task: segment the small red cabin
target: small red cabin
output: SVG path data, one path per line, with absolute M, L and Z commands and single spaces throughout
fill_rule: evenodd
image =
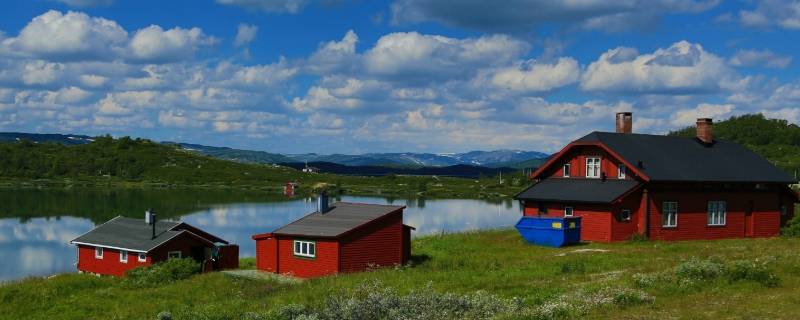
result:
M 104 275 L 124 276 L 127 271 L 140 266 L 146 266 L 172 258 L 181 258 L 190 257 L 201 263 L 204 271 L 238 268 L 238 246 L 231 244 L 224 240 L 185 223 L 172 221 L 155 221 L 155 215 L 148 212 L 144 220 L 128 218 L 118 216 L 69 242 L 77 246 L 77 269 L 82 272 Z
M 574 216 L 582 218 L 581 239 L 592 241 L 621 241 L 639 235 L 652 239 L 666 240 L 710 239 L 778 236 L 781 227 L 793 216 L 797 195 L 790 187 L 796 180 L 763 158 L 741 145 L 728 141 L 714 139 L 711 119 L 697 119 L 697 137 L 691 138 L 631 133 L 632 117 L 630 112 L 617 113 L 617 129 L 615 133 L 593 132 L 569 144 L 551 158 L 530 176 L 536 183 L 514 197 L 523 202 L 525 216 Z
M 410 232 L 413 228 L 403 224 L 403 206 L 381 205 L 356 203 L 338 202 L 328 207 L 326 197 L 321 196 L 318 210 L 271 233 L 259 234 L 252 237 L 256 242 L 257 269 L 304 278 L 313 278 L 338 273 L 363 271 L 373 267 L 401 265 L 406 263 L 410 256 Z

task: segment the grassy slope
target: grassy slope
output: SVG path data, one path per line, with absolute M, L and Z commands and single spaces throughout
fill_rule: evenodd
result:
M 369 177 L 342 176 L 327 174 L 306 174 L 290 168 L 265 165 L 240 163 L 210 158 L 170 146 L 137 139 L 101 137 L 94 142 L 86 145 L 68 146 L 53 144 L 11 143 L 0 143 L 0 186 L 16 187 L 25 186 L 148 187 L 191 187 L 248 189 L 265 191 L 275 194 L 282 192 L 283 185 L 289 181 L 300 182 L 300 193 L 309 193 L 326 186 L 336 192 L 341 191 L 348 194 L 369 195 L 492 198 L 506 197 L 517 192 L 526 182 L 522 176 L 507 178 L 505 184 L 499 185 L 496 179 L 487 178 L 477 181 L 470 179 L 403 176 Z
M 412 267 L 322 278 L 295 285 L 280 284 L 276 282 L 237 279 L 220 273 L 201 275 L 176 283 L 148 289 L 132 289 L 121 286 L 119 280 L 74 274 L 58 276 L 49 280 L 31 279 L 0 287 L 0 318 L 19 319 L 152 318 L 159 312 L 167 310 L 184 319 L 189 311 L 209 315 L 240 315 L 248 311 L 262 313 L 283 304 L 321 305 L 326 297 L 376 279 L 403 292 L 424 287 L 429 281 L 435 290 L 458 293 L 470 293 L 481 289 L 503 297 L 521 297 L 527 305 L 538 305 L 566 292 L 609 285 L 631 286 L 633 273 L 652 273 L 673 268 L 691 257 L 722 259 L 728 261 L 753 258 L 773 260 L 772 268 L 781 280 L 778 288 L 767 288 L 752 282 L 729 283 L 721 279 L 689 290 L 678 290 L 669 286 L 656 286 L 645 290 L 655 298 L 654 304 L 624 308 L 612 307 L 596 309 L 589 314 L 589 318 L 774 318 L 797 319 L 800 315 L 800 262 L 797 251 L 800 240 L 785 238 L 679 242 L 675 243 L 649 242 L 611 244 L 595 244 L 559 249 L 525 245 L 514 230 L 501 230 L 418 238 L 413 243 L 413 250 L 419 263 Z M 564 273 L 561 268 L 569 263 L 585 265 L 585 273 Z M 575 249 L 605 249 L 609 252 L 575 253 Z

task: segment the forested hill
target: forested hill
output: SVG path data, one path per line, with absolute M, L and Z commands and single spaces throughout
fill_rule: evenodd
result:
M 33 143 L 26 140 L 10 143 L 0 143 L 0 177 L 22 179 L 81 178 L 107 178 L 128 181 L 160 182 L 174 184 L 209 184 L 238 182 L 243 183 L 266 183 L 270 181 L 288 181 L 294 170 L 262 165 L 245 164 L 215 159 L 189 152 L 172 145 L 159 144 L 146 139 L 133 139 L 126 137 L 115 139 L 109 136 L 100 136 L 90 143 L 70 146 L 54 143 Z
M 714 124 L 713 130 L 715 138 L 733 141 L 744 145 L 793 175 L 800 170 L 800 127 L 785 120 L 773 119 L 767 119 L 761 114 L 751 114 L 734 117 Z M 695 127 L 688 127 L 668 134 L 675 136 L 693 137 L 697 134 Z

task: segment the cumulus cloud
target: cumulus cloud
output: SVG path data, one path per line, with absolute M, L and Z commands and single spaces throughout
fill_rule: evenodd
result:
M 719 91 L 723 81 L 729 76 L 730 72 L 723 60 L 717 56 L 704 50 L 699 44 L 693 44 L 682 40 L 665 49 L 658 49 L 654 53 L 635 56 L 632 49 L 620 48 L 610 50 L 601 55 L 598 60 L 591 63 L 588 67 L 581 80 L 581 89 L 588 91 L 628 92 L 637 93 L 698 93 Z
M 736 109 L 733 104 L 720 104 L 700 103 L 695 108 L 678 110 L 673 115 L 670 121 L 673 126 L 678 127 L 684 127 L 693 125 L 698 118 L 711 118 L 717 120 L 725 119 L 731 116 Z
M 574 58 L 563 57 L 551 63 L 540 63 L 534 60 L 525 61 L 516 66 L 510 67 L 500 68 L 491 72 L 489 81 L 492 85 L 498 88 L 521 92 L 538 92 L 547 91 L 577 82 L 580 75 L 580 67 Z
M 204 34 L 200 28 L 183 29 L 178 27 L 167 30 L 163 30 L 160 26 L 152 25 L 136 32 L 130 42 L 130 47 L 133 59 L 144 62 L 157 63 L 176 61 L 192 57 L 197 49 L 201 46 L 213 45 L 217 40 Z
M 761 66 L 769 68 L 775 68 L 782 69 L 787 67 L 791 64 L 793 57 L 786 55 L 780 55 L 775 53 L 768 49 L 762 50 L 739 50 L 734 56 L 729 59 L 729 63 L 734 66 L 741 67 L 748 67 Z
M 741 24 L 745 26 L 758 27 L 767 27 L 774 26 L 782 28 L 795 30 L 800 29 L 800 1 L 794 0 L 789 1 L 773 0 L 766 0 L 762 1 L 758 1 L 755 9 L 751 10 L 740 10 L 738 17 Z
M 356 57 L 356 45 L 358 41 L 358 36 L 353 30 L 349 30 L 340 41 L 332 41 L 321 44 L 317 50 L 308 58 L 307 64 L 307 68 L 310 72 L 322 74 L 350 69 L 354 66 Z
M 234 46 L 241 46 L 252 42 L 255 38 L 258 30 L 258 26 L 245 24 L 239 24 L 236 35 L 234 41 Z
M 620 31 L 629 30 L 631 26 L 654 23 L 660 15 L 674 13 L 692 13 L 704 11 L 714 7 L 718 4 L 718 0 L 697 1 L 693 0 L 614 1 L 562 1 L 540 0 L 517 0 L 498 5 L 492 2 L 476 0 L 439 1 L 435 0 L 397 0 L 391 6 L 392 22 L 396 24 L 416 23 L 430 21 L 435 21 L 447 25 L 491 32 L 526 32 L 539 25 L 549 23 L 578 23 L 587 28 L 611 31 Z
M 305 7 L 308 2 L 307 0 L 217 0 L 217 3 L 227 5 L 233 5 L 245 8 L 251 10 L 260 10 L 268 12 L 287 13 L 298 13 Z

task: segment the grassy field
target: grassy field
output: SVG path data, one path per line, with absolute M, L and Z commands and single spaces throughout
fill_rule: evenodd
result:
M 61 275 L 48 279 L 33 278 L 3 285 L 0 289 L 0 319 L 155 319 L 159 313 L 168 312 L 176 319 L 313 319 L 344 318 L 366 319 L 388 314 L 386 310 L 411 309 L 409 318 L 443 317 L 447 318 L 478 319 L 492 316 L 500 319 L 549 318 L 641 319 L 646 318 L 735 319 L 800 319 L 800 238 L 782 238 L 676 242 L 639 242 L 608 244 L 592 244 L 556 249 L 526 245 L 513 230 L 497 230 L 416 238 L 413 242 L 414 262 L 411 266 L 329 277 L 298 283 L 241 278 L 219 273 L 200 275 L 172 283 L 147 287 L 131 287 L 118 279 L 74 274 Z M 253 267 L 253 259 L 243 259 L 242 268 Z

